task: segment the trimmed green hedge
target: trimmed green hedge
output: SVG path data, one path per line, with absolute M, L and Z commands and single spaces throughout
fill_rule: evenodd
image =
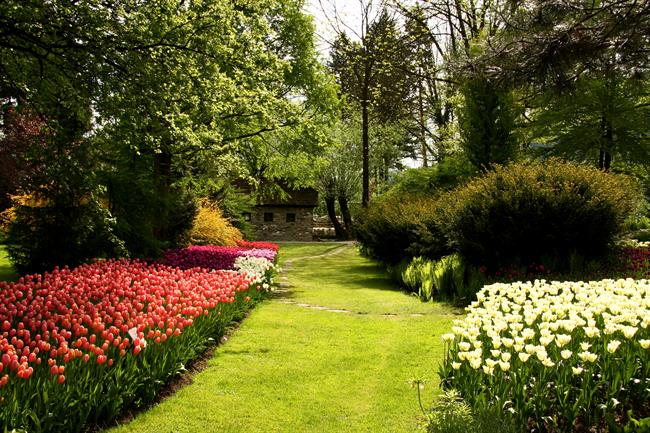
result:
M 438 203 L 436 199 L 408 195 L 387 197 L 372 204 L 361 217 L 356 229 L 356 236 L 362 247 L 362 251 L 367 255 L 386 264 L 396 264 L 406 258 L 421 256 L 435 259 L 451 253 L 447 243 L 436 222 L 436 218 Z
M 604 172 L 589 166 L 551 159 L 541 162 L 516 163 L 498 167 L 441 197 L 436 220 L 449 242 L 449 246 L 472 265 L 484 265 L 493 270 L 504 266 L 548 262 L 556 263 L 559 267 L 568 265 L 571 256 L 576 254 L 586 258 L 596 258 L 605 254 L 615 237 L 623 231 L 625 222 L 636 210 L 641 200 L 641 193 L 637 184 L 627 177 Z
M 357 237 L 367 255 L 392 266 L 415 257 L 437 260 L 452 253 L 459 253 L 463 262 L 476 268 L 483 267 L 489 273 L 508 267 L 523 267 L 542 263 L 553 271 L 565 271 L 578 259 L 583 261 L 602 258 L 616 237 L 624 231 L 626 220 L 634 214 L 642 200 L 640 188 L 630 177 L 604 172 L 585 165 L 550 159 L 545 161 L 525 162 L 499 166 L 464 185 L 435 197 L 404 194 L 390 194 L 374 202 L 360 218 L 357 230 Z

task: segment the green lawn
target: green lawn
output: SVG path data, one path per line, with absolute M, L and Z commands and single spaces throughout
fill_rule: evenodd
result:
M 4 246 L 0 244 L 0 281 L 13 281 L 18 277 L 14 270 L 12 265 L 9 259 Z
M 425 304 L 396 290 L 375 265 L 359 256 L 353 245 L 321 244 L 288 244 L 281 249 L 286 276 L 291 287 L 288 292 L 258 306 L 227 343 L 218 349 L 205 370 L 193 377 L 193 383 L 139 416 L 132 423 L 115 428 L 113 432 L 414 432 L 420 416 L 415 391 L 406 383 L 413 377 L 432 379 L 425 392 L 427 404 L 436 390 L 436 369 L 442 355 L 441 335 L 450 329 L 452 320 L 458 312 L 440 304 Z M 347 313 L 315 309 L 310 306 L 344 309 Z M 324 253 L 333 253 L 319 258 L 300 259 Z

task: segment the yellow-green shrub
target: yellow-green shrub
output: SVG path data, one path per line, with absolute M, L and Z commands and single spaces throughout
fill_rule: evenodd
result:
M 192 244 L 204 244 L 228 246 L 233 246 L 243 239 L 242 233 L 225 218 L 217 205 L 207 200 L 202 200 L 190 233 L 190 240 Z

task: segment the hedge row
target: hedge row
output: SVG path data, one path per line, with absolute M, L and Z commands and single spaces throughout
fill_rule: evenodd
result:
M 369 256 L 392 266 L 403 260 L 419 256 L 436 260 L 453 252 L 458 252 L 469 265 L 486 267 L 489 272 L 508 266 L 552 261 L 558 267 L 566 266 L 573 255 L 589 258 L 601 257 L 624 227 L 625 220 L 632 215 L 641 199 L 640 189 L 632 180 L 624 176 L 604 172 L 584 165 L 552 159 L 542 162 L 529 162 L 498 166 L 493 170 L 451 191 L 432 197 L 410 196 L 390 196 L 373 204 L 363 216 L 357 230 L 357 238 Z

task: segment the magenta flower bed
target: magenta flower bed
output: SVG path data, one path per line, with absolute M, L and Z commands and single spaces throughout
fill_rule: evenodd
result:
M 234 263 L 237 258 L 243 256 L 261 257 L 271 261 L 275 260 L 277 252 L 271 249 L 236 247 L 206 245 L 204 246 L 192 246 L 181 249 L 168 250 L 165 254 L 162 263 L 173 267 L 177 267 L 181 269 L 202 268 L 221 270 L 230 270 L 234 269 Z
M 237 257 L 241 256 L 243 252 L 248 250 L 244 248 L 206 245 L 204 246 L 192 246 L 181 249 L 168 250 L 165 254 L 162 262 L 167 265 L 184 269 L 188 269 L 197 267 L 202 268 L 231 270 Z
M 623 249 L 619 255 L 621 262 L 620 271 L 625 277 L 629 277 L 637 279 L 646 279 L 650 278 L 650 248 L 646 247 L 629 247 Z

